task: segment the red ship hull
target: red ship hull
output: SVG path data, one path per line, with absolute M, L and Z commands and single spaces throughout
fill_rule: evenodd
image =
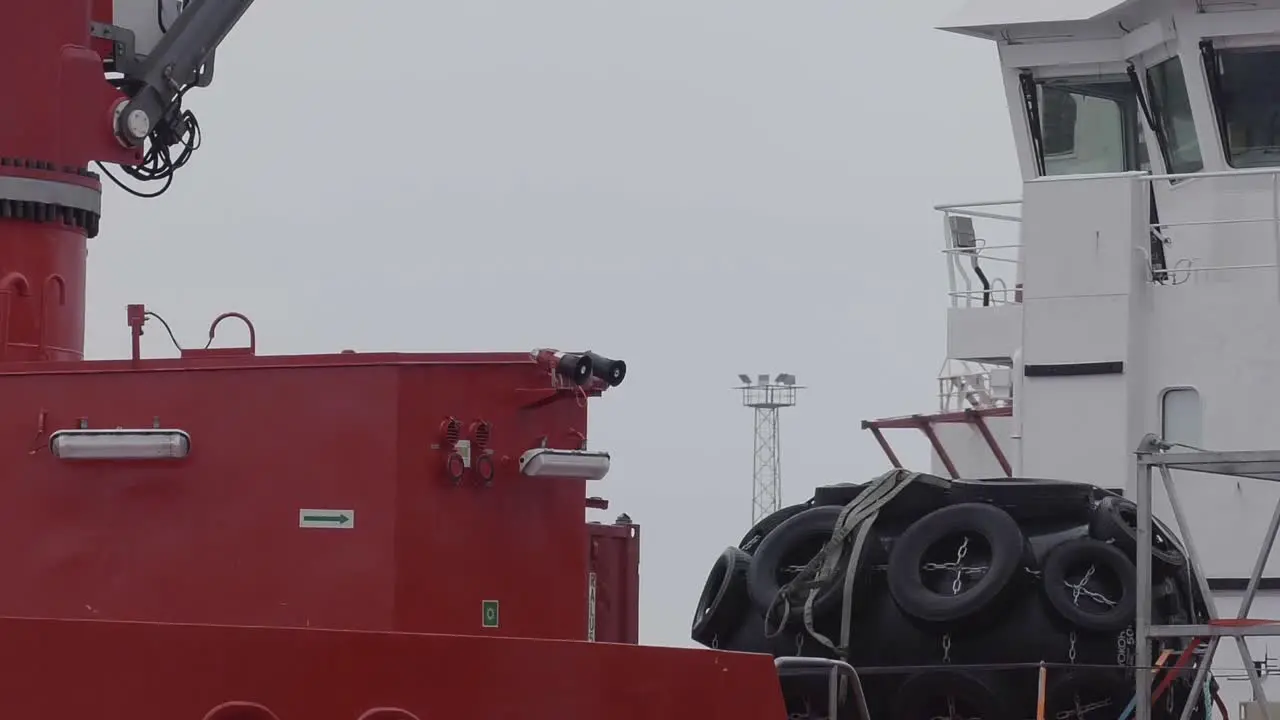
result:
M 457 718 L 560 720 L 574 718 L 659 719 L 689 717 L 732 720 L 775 720 L 786 716 L 772 660 L 762 655 L 566 641 L 195 625 L 18 619 L 0 619 L 0 663 L 10 670 L 0 675 L 0 716 L 16 718 L 130 720 L 419 720 Z

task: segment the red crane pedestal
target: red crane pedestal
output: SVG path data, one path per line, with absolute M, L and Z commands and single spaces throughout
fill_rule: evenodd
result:
M 1 1 L 0 25 L 9 29 L 0 48 L 0 65 L 6 68 L 4 121 L 0 123 L 0 360 L 74 360 L 83 357 L 86 239 L 97 234 L 101 199 L 101 183 L 87 167 L 94 160 L 136 164 L 141 156 L 115 139 L 112 114 L 125 97 L 105 80 L 102 56 L 90 47 L 91 0 L 59 0 L 55 2 Z
M 0 360 L 34 361 L 39 360 L 80 360 L 83 355 L 85 303 L 86 235 L 83 229 L 52 222 L 37 222 L 13 219 L 0 219 Z M 0 200 L 0 216 L 4 215 L 4 200 Z

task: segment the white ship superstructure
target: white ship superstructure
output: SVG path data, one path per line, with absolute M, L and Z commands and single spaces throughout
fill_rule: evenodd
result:
M 896 466 L 889 428 L 915 428 L 931 439 L 935 474 L 971 478 L 1008 476 L 1078 480 L 1135 493 L 1135 450 L 1149 432 L 1172 444 L 1223 451 L 1280 449 L 1280 12 L 1280 1 L 1083 0 L 1071 4 L 1021 0 L 976 0 L 943 28 L 996 42 L 1024 186 L 1023 197 L 941 206 L 941 237 L 951 280 L 947 330 L 947 362 L 940 379 L 937 413 L 866 422 Z M 1178 493 L 1220 613 L 1233 617 L 1280 493 L 1275 483 L 1174 472 Z M 1231 708 L 1253 694 L 1234 644 L 1223 642 L 1213 669 Z M 1271 701 L 1279 700 L 1280 640 L 1268 637 L 1248 640 Z M 1280 619 L 1280 559 L 1279 552 L 1266 565 L 1252 616 Z M 1156 515 L 1172 522 L 1168 501 L 1157 482 Z

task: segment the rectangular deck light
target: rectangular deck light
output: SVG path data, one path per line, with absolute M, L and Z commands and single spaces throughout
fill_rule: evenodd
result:
M 181 430 L 169 429 L 72 429 L 55 431 L 50 438 L 50 451 L 56 457 L 63 460 L 132 460 L 177 459 L 186 457 L 190 451 L 191 441 L 189 434 Z
M 526 452 L 519 458 L 519 466 L 522 473 L 530 477 L 544 477 L 595 480 L 604 479 L 610 468 L 610 455 L 605 452 L 536 448 Z

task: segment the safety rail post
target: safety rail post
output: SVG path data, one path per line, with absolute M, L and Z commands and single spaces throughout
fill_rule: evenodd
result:
M 1151 550 L 1152 546 L 1151 533 L 1152 520 L 1151 475 L 1149 467 L 1139 463 L 1136 481 L 1136 503 L 1137 507 L 1136 530 L 1136 569 L 1137 579 L 1135 595 L 1136 599 L 1135 625 L 1135 688 L 1136 720 L 1151 720 L 1151 679 L 1145 671 L 1152 664 L 1150 638 L 1150 632 L 1153 588 L 1151 581 L 1152 563 Z
M 1151 720 L 1151 679 L 1143 670 L 1151 666 L 1151 641 L 1157 638 L 1189 638 L 1193 642 L 1184 653 L 1189 655 L 1202 640 L 1209 639 L 1190 689 L 1188 704 L 1183 709 L 1182 720 L 1189 720 L 1193 705 L 1190 701 L 1206 682 L 1210 665 L 1221 637 L 1235 639 L 1247 675 L 1264 720 L 1280 720 L 1271 716 L 1260 675 L 1245 640 L 1254 636 L 1280 636 L 1280 621 L 1249 618 L 1249 613 L 1261 582 L 1261 577 L 1280 530 L 1280 500 L 1276 504 L 1265 536 L 1260 544 L 1250 578 L 1235 619 L 1220 619 L 1172 475 L 1172 470 L 1280 483 L 1280 450 L 1215 452 L 1168 443 L 1149 433 L 1141 441 L 1136 451 L 1137 558 L 1135 638 L 1137 644 L 1135 666 L 1135 720 Z M 1206 606 L 1207 624 L 1153 625 L 1151 621 L 1152 582 L 1151 571 L 1153 508 L 1151 486 L 1153 469 L 1160 472 L 1179 535 L 1185 548 L 1188 562 Z M 1184 448 L 1188 451 L 1167 452 L 1175 447 Z
M 828 715 L 834 718 L 838 713 L 841 679 L 846 679 L 853 693 L 859 720 L 871 720 L 858 672 L 847 662 L 826 658 L 785 656 L 775 658 L 775 667 L 779 669 L 786 667 L 814 667 L 830 669 Z

